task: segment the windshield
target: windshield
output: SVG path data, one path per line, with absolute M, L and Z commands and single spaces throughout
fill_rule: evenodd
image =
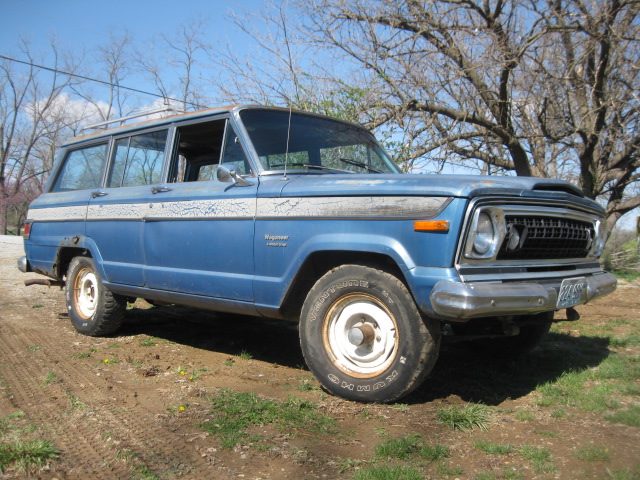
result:
M 338 173 L 399 173 L 398 169 L 368 131 L 329 119 L 295 113 L 291 115 L 289 135 L 289 112 L 257 109 L 240 111 L 240 116 L 258 155 L 263 168 L 267 171 L 281 171 L 286 170 L 291 172 Z

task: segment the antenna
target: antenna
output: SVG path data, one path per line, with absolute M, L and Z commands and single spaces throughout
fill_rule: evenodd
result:
M 282 180 L 284 181 L 288 180 L 287 176 L 288 154 L 289 150 L 290 134 L 291 126 L 292 108 L 290 103 L 289 108 L 289 116 L 288 121 L 287 138 L 285 156 L 285 163 L 284 174 Z

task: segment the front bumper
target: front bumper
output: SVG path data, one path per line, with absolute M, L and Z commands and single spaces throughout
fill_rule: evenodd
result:
M 465 283 L 442 280 L 435 285 L 430 296 L 433 310 L 439 317 L 452 320 L 465 321 L 473 318 L 514 315 L 534 314 L 549 311 L 558 310 L 558 298 L 561 282 L 545 283 L 532 282 L 528 283 L 503 283 L 475 282 Z M 602 272 L 585 278 L 586 285 L 581 301 L 577 304 L 583 304 L 614 291 L 618 281 L 612 274 Z

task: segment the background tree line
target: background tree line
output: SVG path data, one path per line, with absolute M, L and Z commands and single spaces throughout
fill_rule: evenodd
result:
M 126 115 L 151 104 L 153 100 L 123 87 L 140 85 L 184 110 L 233 102 L 254 102 L 306 109 L 358 122 L 374 130 L 405 171 L 429 173 L 464 172 L 561 178 L 574 182 L 606 208 L 608 225 L 612 229 L 621 216 L 640 206 L 640 81 L 640 0 L 318 0 L 287 4 L 279 2 L 265 3 L 259 11 L 228 12 L 238 31 L 235 41 L 249 44 L 242 55 L 234 44 L 213 48 L 205 20 L 197 20 L 153 39 L 135 39 L 126 32 L 111 38 L 94 52 L 70 51 L 53 43 L 48 52 L 34 52 L 28 43 L 18 40 L 12 56 L 66 73 L 57 73 L 0 59 L 0 225 L 4 233 L 18 231 L 29 200 L 39 193 L 52 166 L 53 153 L 63 140 L 78 133 L 84 124 Z M 104 80 L 103 85 L 90 82 L 88 77 Z

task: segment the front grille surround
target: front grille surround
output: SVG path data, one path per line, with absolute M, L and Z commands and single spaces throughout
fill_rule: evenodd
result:
M 597 239 L 599 224 L 602 219 L 602 214 L 596 210 L 565 202 L 564 206 L 558 206 L 558 202 L 548 202 L 541 204 L 517 203 L 519 201 L 486 201 L 476 200 L 468 209 L 457 254 L 456 268 L 467 270 L 476 268 L 480 270 L 520 266 L 527 270 L 534 268 L 553 269 L 554 265 L 560 266 L 577 265 L 596 260 L 594 245 Z M 474 258 L 468 254 L 473 219 L 481 211 L 499 212 L 504 222 L 500 229 L 499 247 L 491 258 Z M 520 238 L 511 239 L 516 231 Z

